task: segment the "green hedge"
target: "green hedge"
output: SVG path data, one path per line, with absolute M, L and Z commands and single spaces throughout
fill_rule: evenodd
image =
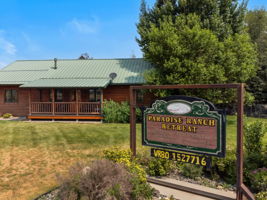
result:
M 118 103 L 111 100 L 107 101 L 106 99 L 104 102 L 103 112 L 104 116 L 104 122 L 111 123 L 129 123 L 130 117 L 130 107 L 128 102 L 124 102 Z M 141 119 L 141 111 L 140 109 L 136 109 L 137 121 L 140 121 Z

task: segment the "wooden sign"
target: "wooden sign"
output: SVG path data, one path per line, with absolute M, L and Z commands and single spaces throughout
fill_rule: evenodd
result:
M 225 114 L 221 110 L 217 110 L 214 105 L 207 101 L 202 99 L 183 96 L 172 96 L 164 99 L 157 100 L 153 103 L 151 108 L 146 108 L 143 112 L 143 132 L 142 139 L 143 145 L 177 150 L 203 154 L 220 157 L 224 157 L 225 153 Z

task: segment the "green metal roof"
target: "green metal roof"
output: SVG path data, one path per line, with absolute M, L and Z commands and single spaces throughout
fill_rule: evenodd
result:
M 22 85 L 19 87 L 26 88 L 78 88 L 76 87 L 83 88 L 89 88 L 87 87 L 96 88 L 104 88 L 109 84 L 111 80 L 106 78 L 107 79 L 101 78 L 93 78 L 83 79 L 79 79 L 75 78 L 77 79 L 39 79 Z
M 1 70 L 7 70 L 11 71 L 16 70 L 48 70 L 55 65 L 53 60 L 18 60 L 8 65 Z
M 31 71 L 27 70 L 23 71 L 18 70 L 16 71 L 0 70 L 0 85 L 19 85 L 35 80 L 47 75 L 48 71 L 46 70 L 41 70 Z
M 92 87 L 95 85 L 103 85 L 99 80 L 110 80 L 109 75 L 112 73 L 116 73 L 117 77 L 109 83 L 113 85 L 119 84 L 123 85 L 128 84 L 141 84 L 145 83 L 143 73 L 147 70 L 152 68 L 152 65 L 142 59 L 138 59 L 110 59 L 72 60 L 57 60 L 57 69 L 53 69 L 54 65 L 54 60 L 33 60 L 17 61 L 12 63 L 0 71 L 0 85 L 5 83 L 5 81 L 9 81 L 10 84 L 25 84 L 25 87 L 45 87 L 42 85 L 46 85 L 50 87 Z M 89 85 L 89 81 L 92 85 L 92 86 Z M 30 83 L 31 81 L 35 82 Z

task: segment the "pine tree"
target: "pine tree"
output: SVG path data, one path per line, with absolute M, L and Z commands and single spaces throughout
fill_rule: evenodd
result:
M 145 77 L 149 84 L 199 84 L 243 82 L 246 82 L 249 77 L 254 76 L 256 68 L 256 56 L 255 47 L 251 42 L 249 35 L 245 32 L 244 21 L 245 3 L 238 5 L 237 0 L 181 0 L 177 1 L 171 0 L 157 0 L 153 8 L 147 9 L 144 2 L 141 10 L 139 23 L 137 25 L 138 32 L 140 37 L 137 41 L 144 54 L 144 58 L 151 62 L 155 67 L 155 69 L 146 73 Z M 218 100 L 217 96 L 220 93 L 208 92 L 206 93 L 200 92 L 198 96 L 211 98 Z M 229 97 L 227 101 L 231 99 L 229 94 Z
M 244 29 L 244 19 L 246 8 L 247 2 L 242 2 L 239 7 L 238 0 L 179 0 L 178 13 L 187 15 L 194 13 L 200 17 L 202 24 L 202 28 L 206 28 L 211 30 L 218 35 L 221 40 L 227 37 L 236 33 L 241 33 Z
M 257 72 L 257 76 L 253 78 L 251 78 L 248 82 L 249 87 L 249 91 L 253 93 L 256 99 L 257 104 L 258 103 L 267 103 L 267 11 L 264 9 L 261 9 L 257 10 L 249 11 L 247 15 L 246 16 L 246 22 L 248 31 L 253 42 L 257 44 L 259 70 Z

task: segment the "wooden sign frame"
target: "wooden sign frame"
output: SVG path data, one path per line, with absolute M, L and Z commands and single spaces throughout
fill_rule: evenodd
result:
M 250 200 L 255 200 L 254 196 L 248 188 L 244 185 L 243 180 L 243 171 L 244 173 L 243 166 L 244 157 L 243 148 L 243 119 L 244 109 L 243 111 L 244 103 L 244 83 L 238 83 L 236 84 L 198 84 L 176 85 L 152 85 L 134 86 L 130 86 L 130 142 L 130 146 L 133 156 L 137 155 L 136 154 L 136 106 L 137 108 L 136 99 L 136 91 L 144 89 L 236 89 L 237 97 L 237 138 L 236 136 L 237 142 L 237 146 L 236 150 L 237 162 L 236 160 L 237 168 L 237 182 L 236 187 L 237 185 L 236 198 L 238 200 L 242 200 L 244 195 Z

